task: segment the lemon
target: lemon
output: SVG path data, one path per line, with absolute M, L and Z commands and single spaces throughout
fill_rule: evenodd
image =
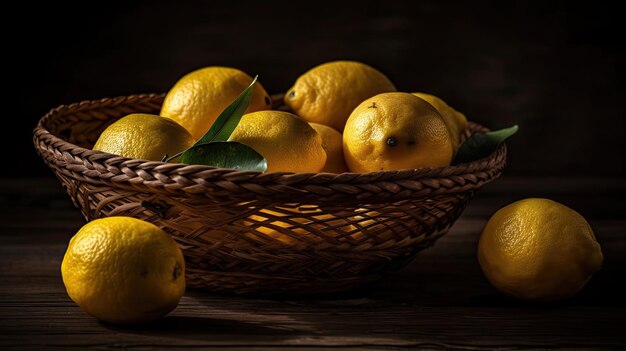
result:
M 324 167 L 327 157 L 322 144 L 322 138 L 306 121 L 295 115 L 283 111 L 267 110 L 244 114 L 228 140 L 239 142 L 249 146 L 266 158 L 268 165 L 267 172 L 292 172 L 296 173 L 319 172 Z
M 337 173 L 342 173 L 348 171 L 343 154 L 343 137 L 341 133 L 331 127 L 315 123 L 309 123 L 315 129 L 322 138 L 322 144 L 327 155 L 327 160 L 322 172 Z
M 62 278 L 68 294 L 73 301 L 89 314 L 101 320 L 113 323 L 133 323 L 146 322 L 167 314 L 176 307 L 185 290 L 184 262 L 182 253 L 172 238 L 165 232 L 153 224 L 130 217 L 109 217 L 92 221 L 83 226 L 70 241 L 61 266 Z
M 446 166 L 450 164 L 453 151 L 452 142 L 446 125 L 439 113 L 426 101 L 408 93 L 393 92 L 380 94 L 363 101 L 352 113 L 347 121 L 343 136 L 343 143 L 344 155 L 348 168 L 353 172 L 366 172 Z
M 397 91 L 392 83 L 384 74 L 372 67 L 363 63 L 352 61 L 333 61 L 315 67 L 300 76 L 286 94 L 285 103 L 296 114 L 302 117 L 307 121 L 326 125 L 342 132 L 347 119 L 354 108 L 366 99 L 380 93 Z
M 579 214 L 573 210 L 552 200 L 537 198 L 530 198 L 515 202 L 498 210 L 489 220 L 480 237 L 478 249 L 478 259 L 484 273 L 493 286 L 508 295 L 527 300 L 554 300 L 569 297 L 580 291 L 594 273 L 600 269 L 603 261 L 601 249 L 588 222 Z
M 467 119 L 465 115 L 451 107 L 443 100 L 433 95 L 418 92 L 412 94 L 421 98 L 429 103 L 439 112 L 447 126 L 451 135 L 454 150 L 455 154 L 460 145 L 460 138 L 462 134 L 467 126 Z
M 251 83 L 253 79 L 247 73 L 235 68 L 216 66 L 210 66 L 189 73 L 180 79 L 169 91 L 166 96 L 159 115 L 171 118 L 187 129 L 196 140 L 200 139 L 208 130 L 223 110 L 235 100 Z M 258 81 L 253 88 L 252 100 L 246 112 L 252 112 L 271 108 L 271 98 Z
M 120 119 L 109 126 L 102 132 L 93 148 L 95 150 L 119 155 L 124 157 L 160 161 L 166 155 L 172 156 L 179 152 L 184 150 L 193 145 L 194 140 L 187 130 L 168 118 L 147 114 L 130 114 Z

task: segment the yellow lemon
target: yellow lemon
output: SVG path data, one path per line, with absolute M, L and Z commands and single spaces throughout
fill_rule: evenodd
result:
M 449 165 L 452 158 L 453 148 L 451 138 L 445 123 L 439 113 L 426 101 L 408 93 L 393 92 L 380 94 L 363 101 L 352 113 L 347 121 L 343 136 L 343 146 L 345 159 L 348 167 L 352 172 L 367 172 L 418 168 L 425 167 L 440 167 Z
M 498 210 L 489 220 L 481 235 L 478 248 L 478 259 L 484 273 L 493 286 L 508 295 L 522 299 L 533 300 L 554 300 L 569 297 L 580 291 L 594 273 L 600 269 L 603 261 L 601 249 L 588 222 L 579 214 L 573 210 L 552 200 L 537 198 L 530 198 L 515 202 Z
M 179 152 L 184 150 L 193 145 L 194 140 L 187 130 L 168 118 L 147 114 L 130 114 L 120 119 L 109 126 L 102 132 L 93 149 L 126 157 L 156 161 L 161 161 L 165 155 L 172 156 Z
M 341 132 L 343 131 L 347 118 L 355 107 L 364 100 L 379 93 L 396 91 L 395 87 L 385 75 L 371 66 L 356 61 L 334 61 L 317 66 L 300 76 L 286 94 L 284 103 L 291 108 L 296 114 L 311 122 L 327 125 Z
M 325 164 L 327 157 L 322 144 L 322 138 L 307 122 L 295 115 L 284 111 L 268 110 L 255 112 L 244 115 L 230 137 L 229 141 L 236 141 L 249 146 L 266 158 L 268 165 L 267 172 L 285 172 L 304 173 L 321 171 Z
M 165 232 L 153 224 L 130 217 L 110 217 L 92 221 L 83 226 L 70 241 L 61 266 L 62 278 L 68 294 L 73 301 L 89 314 L 101 320 L 114 323 L 133 323 L 146 322 L 167 314 L 176 307 L 185 290 L 184 261 L 182 253 L 172 238 Z
M 455 153 L 458 149 L 460 145 L 460 138 L 467 125 L 467 119 L 465 115 L 451 107 L 443 100 L 433 95 L 418 92 L 412 94 L 421 98 L 429 103 L 440 113 L 449 130 Z
M 194 71 L 181 78 L 169 91 L 164 100 L 160 114 L 162 116 L 171 118 L 187 129 L 196 140 L 201 138 L 208 130 L 223 110 L 235 100 L 252 82 L 253 78 L 244 72 L 235 68 L 216 66 L 211 66 Z M 246 112 L 262 110 L 271 108 L 271 98 L 258 81 L 253 88 L 252 101 Z
M 326 163 L 321 172 L 338 173 L 342 173 L 348 171 L 344 158 L 343 151 L 343 138 L 342 134 L 333 128 L 325 125 L 314 123 L 309 123 L 320 135 L 322 139 L 322 143 L 327 155 Z

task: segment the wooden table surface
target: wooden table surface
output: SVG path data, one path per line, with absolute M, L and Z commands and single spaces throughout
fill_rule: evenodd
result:
M 479 192 L 448 234 L 439 240 L 434 247 L 419 253 L 409 266 L 389 276 L 374 287 L 344 295 L 313 299 L 292 298 L 276 300 L 217 295 L 191 290 L 186 293 L 177 309 L 161 321 L 137 327 L 122 327 L 102 323 L 82 312 L 66 295 L 60 275 L 60 264 L 69 239 L 85 222 L 54 178 L 24 179 L 3 179 L 0 186 L 0 350 L 36 349 L 119 349 L 142 350 L 177 348 L 227 348 L 231 350 L 281 350 L 331 348 L 370 350 L 416 348 L 439 349 L 626 349 L 626 293 L 623 282 L 626 277 L 626 179 L 568 179 L 514 178 L 504 176 Z M 548 197 L 573 207 L 589 220 L 603 249 L 606 263 L 579 295 L 566 301 L 546 304 L 529 303 L 507 298 L 491 287 L 480 270 L 475 253 L 480 230 L 490 215 L 499 208 L 515 200 L 526 197 Z

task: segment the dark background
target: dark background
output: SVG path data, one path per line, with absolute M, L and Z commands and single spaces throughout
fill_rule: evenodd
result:
M 616 8 L 600 2 L 584 5 L 573 5 L 568 2 L 499 1 L 443 2 L 434 0 L 361 2 L 317 1 L 305 5 L 297 1 L 265 2 L 193 1 L 181 2 L 101 2 L 88 8 L 65 5 L 35 5 L 22 3 L 16 12 L 5 12 L 5 16 L 16 16 L 20 26 L 2 24 L 5 35 L 6 85 L 10 92 L 4 101 L 5 135 L 2 154 L 19 163 L 2 171 L 3 176 L 52 176 L 35 153 L 30 134 L 40 116 L 54 106 L 90 99 L 148 92 L 165 92 L 185 73 L 204 66 L 225 65 L 239 68 L 252 75 L 259 74 L 261 83 L 271 92 L 284 92 L 302 72 L 328 60 L 349 59 L 365 62 L 385 72 L 401 91 L 425 91 L 439 96 L 472 119 L 495 129 L 519 123 L 521 130 L 509 143 L 509 163 L 504 175 L 559 176 L 624 176 L 624 157 L 622 138 L 625 131 L 624 40 L 617 34 L 621 29 Z

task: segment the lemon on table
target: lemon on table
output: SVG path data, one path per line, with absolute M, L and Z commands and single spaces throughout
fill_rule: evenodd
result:
M 63 281 L 70 298 L 89 314 L 101 320 L 114 323 L 135 323 L 151 321 L 166 314 L 176 307 L 185 290 L 185 265 L 182 253 L 172 238 L 165 232 L 153 224 L 130 217 L 109 217 L 92 221 L 83 226 L 70 241 L 61 266 Z
M 170 119 L 154 115 L 137 113 L 128 115 L 108 126 L 102 133 L 92 149 L 126 157 L 156 161 L 162 160 L 165 155 L 172 156 L 194 144 L 194 140 L 187 130 Z
M 319 172 L 324 167 L 327 157 L 322 145 L 322 138 L 306 121 L 295 115 L 283 111 L 268 110 L 255 112 L 244 115 L 230 137 L 228 141 L 237 141 L 250 147 L 267 159 L 268 167 L 267 172 L 292 172 L 296 173 Z
M 295 113 L 308 121 L 329 126 L 341 132 L 343 131 L 347 118 L 355 107 L 364 100 L 379 93 L 396 91 L 395 87 L 385 75 L 371 66 L 355 61 L 333 61 L 315 67 L 300 76 L 295 83 L 287 92 L 284 99 L 286 105 L 290 107 Z
M 454 150 L 455 154 L 460 145 L 460 138 L 467 125 L 467 119 L 464 114 L 451 107 L 443 100 L 433 95 L 419 92 L 412 94 L 428 102 L 439 112 L 447 126 L 451 135 Z
M 181 78 L 169 91 L 166 96 L 159 115 L 171 118 L 187 129 L 196 140 L 201 138 L 208 130 L 223 110 L 233 102 L 251 83 L 253 78 L 244 72 L 235 68 L 216 66 L 210 66 L 189 73 Z M 253 88 L 252 100 L 246 112 L 251 112 L 271 108 L 271 98 L 258 81 Z
M 529 198 L 512 203 L 500 209 L 490 218 L 481 235 L 478 248 L 478 258 L 481 268 L 492 285 L 507 295 L 528 300 L 554 300 L 572 296 L 582 289 L 594 273 L 600 269 L 603 261 L 601 249 L 588 222 L 577 212 L 555 201 L 538 198 Z
M 343 151 L 343 138 L 342 134 L 333 128 L 325 125 L 314 123 L 309 123 L 318 133 L 322 139 L 322 144 L 327 155 L 327 160 L 322 172 L 337 173 L 342 173 L 348 171 L 344 158 Z
M 451 162 L 453 151 L 452 142 L 446 125 L 439 113 L 426 101 L 408 93 L 394 92 L 380 94 L 363 101 L 352 113 L 347 121 L 343 136 L 343 146 L 345 159 L 348 167 L 352 172 L 366 172 L 448 166 Z

